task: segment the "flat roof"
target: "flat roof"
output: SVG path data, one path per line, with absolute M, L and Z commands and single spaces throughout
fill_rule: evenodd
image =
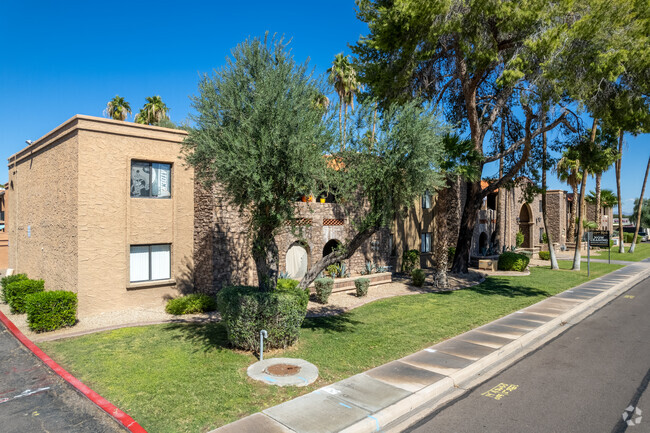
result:
M 182 141 L 187 134 L 185 130 L 138 124 L 138 123 L 77 114 L 33 142 L 21 150 L 12 155 L 8 159 L 9 165 L 16 162 L 25 156 L 32 153 L 37 150 L 43 150 L 58 139 L 76 130 L 85 130 L 109 133 L 125 133 L 118 130 L 126 128 L 129 129 L 128 135 L 138 136 L 146 132 L 150 132 L 158 133 L 160 137 L 154 137 L 148 136 L 145 138 L 157 138 L 163 140 L 178 142 Z M 171 135 L 166 140 L 164 135 Z M 172 136 L 177 136 L 173 139 L 170 139 Z

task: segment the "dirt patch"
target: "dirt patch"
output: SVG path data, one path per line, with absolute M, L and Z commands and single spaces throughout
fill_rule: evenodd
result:
M 298 365 L 284 364 L 275 364 L 266 368 L 265 372 L 271 375 L 276 376 L 289 376 L 294 375 L 299 373 L 301 369 Z

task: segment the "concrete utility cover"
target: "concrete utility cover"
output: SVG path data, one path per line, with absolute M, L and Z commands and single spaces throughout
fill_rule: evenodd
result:
M 261 361 L 252 364 L 247 370 L 248 376 L 255 380 L 263 382 L 270 385 L 283 386 L 306 386 L 314 382 L 318 376 L 318 370 L 316 366 L 302 359 L 288 358 L 272 358 Z

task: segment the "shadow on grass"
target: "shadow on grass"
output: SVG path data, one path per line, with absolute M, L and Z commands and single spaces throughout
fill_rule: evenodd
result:
M 219 322 L 194 324 L 188 323 L 172 323 L 163 328 L 167 331 L 172 331 L 177 333 L 172 338 L 174 339 L 188 341 L 201 348 L 205 352 L 209 352 L 213 350 L 231 350 L 228 340 L 225 325 Z M 198 348 L 195 352 L 200 350 Z
M 495 295 L 513 298 L 516 297 L 534 297 L 541 296 L 548 297 L 552 295 L 547 291 L 527 286 L 519 282 L 498 278 L 487 278 L 485 281 L 478 285 L 470 287 L 465 290 L 474 292 L 483 295 Z
M 361 324 L 364 322 L 352 319 L 352 313 L 346 312 L 338 315 L 318 317 L 306 318 L 301 327 L 313 330 L 320 330 L 326 333 L 333 333 L 354 332 L 357 325 Z

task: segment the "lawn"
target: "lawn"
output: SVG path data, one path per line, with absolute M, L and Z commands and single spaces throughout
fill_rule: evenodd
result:
M 618 247 L 611 247 L 611 260 L 633 261 L 637 262 L 650 257 L 650 242 L 646 243 L 638 243 L 635 247 L 635 252 L 631 254 L 629 252 L 629 244 L 625 244 L 625 253 L 622 254 L 618 252 Z M 608 250 L 601 250 L 598 259 L 608 259 Z M 583 257 L 587 257 L 584 254 Z
M 566 270 L 552 271 L 547 268 L 531 268 L 531 276 L 490 278 L 474 288 L 445 293 L 413 295 L 380 300 L 338 316 L 305 320 L 299 343 L 291 349 L 268 353 L 269 357 L 285 356 L 303 358 L 315 364 L 320 369 L 320 377 L 315 384 L 305 388 L 280 388 L 254 383 L 246 377 L 246 368 L 257 360 L 252 355 L 228 349 L 224 327 L 219 323 L 197 325 L 185 324 L 171 324 L 122 329 L 40 344 L 42 348 L 59 363 L 92 388 L 135 418 L 144 428 L 153 433 L 207 431 L 315 389 L 401 357 L 496 319 L 588 280 L 585 267 L 580 273 Z M 592 278 L 611 272 L 621 266 L 593 263 L 591 269 Z M 564 270 L 570 268 L 570 262 L 560 262 Z

